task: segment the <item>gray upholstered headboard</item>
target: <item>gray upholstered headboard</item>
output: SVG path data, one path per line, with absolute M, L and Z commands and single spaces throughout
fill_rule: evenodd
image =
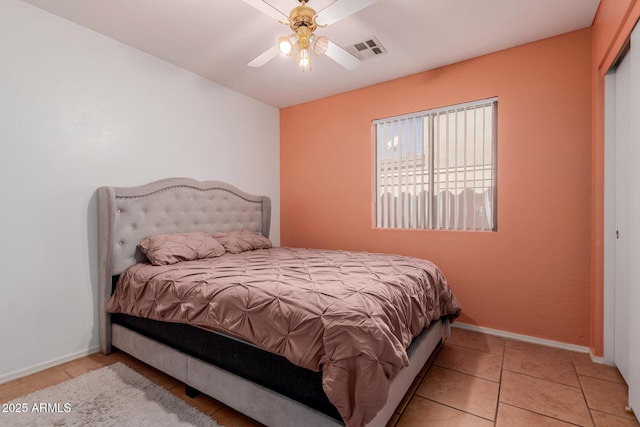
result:
M 159 234 L 198 231 L 210 233 L 244 229 L 258 232 L 269 237 L 271 206 L 269 197 L 248 194 L 227 183 L 215 181 L 198 181 L 186 178 L 170 178 L 137 187 L 102 187 L 98 189 L 99 248 L 100 290 L 99 299 L 101 348 L 103 352 L 110 352 L 110 317 L 104 310 L 112 290 L 112 276 L 119 274 L 129 266 L 143 259 L 137 248 L 138 243 L 148 236 Z

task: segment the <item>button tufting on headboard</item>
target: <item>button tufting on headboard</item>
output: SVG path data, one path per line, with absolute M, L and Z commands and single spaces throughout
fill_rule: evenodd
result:
M 202 182 L 180 178 L 155 182 L 146 186 L 123 188 L 104 187 L 99 190 L 99 198 L 109 197 L 109 203 L 101 207 L 101 219 L 111 217 L 108 240 L 112 242 L 110 257 L 110 271 L 112 275 L 118 274 L 134 262 L 144 260 L 143 255 L 137 250 L 137 244 L 146 237 L 157 234 L 198 231 L 209 233 L 242 229 L 256 231 L 268 237 L 270 214 L 270 202 L 268 197 L 251 195 L 225 183 L 213 181 Z M 111 210 L 112 214 L 102 211 L 104 209 Z M 101 245 L 105 242 L 101 235 Z

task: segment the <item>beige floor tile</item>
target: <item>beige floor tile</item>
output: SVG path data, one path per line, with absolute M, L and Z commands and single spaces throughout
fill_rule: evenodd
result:
M 496 427 L 570 427 L 573 425 L 568 423 L 552 418 L 502 403 L 499 403 Z
M 493 422 L 423 398 L 417 396 L 412 399 L 407 407 L 405 412 L 397 423 L 395 427 L 493 427 Z
M 504 369 L 515 372 L 576 387 L 580 387 L 575 371 L 573 363 L 564 357 L 557 357 L 555 352 L 536 352 L 510 347 L 506 347 L 504 355 Z
M 420 396 L 490 420 L 494 420 L 497 404 L 499 384 L 491 381 L 455 371 L 437 366 L 432 366 L 415 393 Z
M 617 368 L 593 362 L 588 353 L 574 353 L 572 356 L 572 360 L 574 364 L 577 374 L 580 375 L 597 378 L 614 382 L 624 383 L 624 380 Z
M 451 331 L 451 335 L 447 341 L 448 343 L 476 350 L 495 354 L 502 355 L 505 347 L 505 338 L 498 337 L 464 329 L 452 327 Z
M 609 414 L 594 410 L 592 410 L 592 416 L 594 420 L 596 427 L 636 427 L 640 426 L 640 424 L 637 419 L 633 418 L 621 417 Z
M 634 419 L 632 414 L 626 412 L 625 408 L 628 403 L 628 392 L 626 384 L 622 384 L 584 376 L 580 376 L 580 381 L 588 405 L 590 409 L 596 410 L 610 414 Z
M 502 361 L 502 356 L 458 346 L 447 343 L 442 349 L 433 364 L 493 381 L 499 382 L 501 373 Z
M 581 390 L 577 388 L 508 371 L 503 371 L 500 393 L 500 402 L 504 403 L 554 418 L 582 426 L 592 426 L 591 417 Z

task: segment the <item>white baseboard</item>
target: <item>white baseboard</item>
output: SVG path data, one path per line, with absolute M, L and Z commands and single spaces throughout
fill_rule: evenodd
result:
M 455 321 L 451 326 L 458 328 L 506 338 L 552 347 L 577 352 L 588 353 L 593 361 L 597 363 L 604 363 L 604 358 L 596 357 L 592 356 L 588 347 L 571 344 L 515 333 L 463 323 Z
M 31 374 L 36 373 L 51 367 L 82 357 L 95 353 L 99 351 L 99 344 L 98 346 L 94 346 L 87 349 L 58 358 L 39 364 L 5 374 L 0 375 L 0 384 L 2 384 Z

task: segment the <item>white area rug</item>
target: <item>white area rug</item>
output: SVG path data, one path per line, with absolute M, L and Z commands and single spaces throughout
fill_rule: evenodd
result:
M 162 387 L 153 382 L 119 362 L 114 364 L 30 394 L 7 403 L 0 404 L 0 426 L 25 427 L 76 426 L 124 426 L 157 427 L 161 426 L 174 427 L 220 427 L 217 423 L 196 409 L 190 406 Z

